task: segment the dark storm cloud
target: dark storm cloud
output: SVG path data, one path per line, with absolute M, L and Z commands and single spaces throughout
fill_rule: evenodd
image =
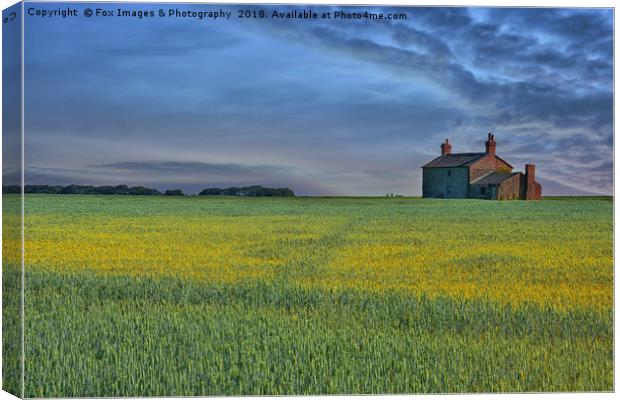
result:
M 392 36 L 395 42 L 402 47 L 415 46 L 424 49 L 427 55 L 431 56 L 437 59 L 442 59 L 447 60 L 455 57 L 446 43 L 426 32 L 401 24 L 391 26 Z
M 232 176 L 243 175 L 247 176 L 271 174 L 289 174 L 294 173 L 294 167 L 263 165 L 249 166 L 251 165 L 229 164 L 221 164 L 198 162 L 153 161 L 155 162 L 121 162 L 109 164 L 93 165 L 88 167 L 100 170 L 118 170 L 132 172 L 148 172 L 156 174 L 202 174 L 224 176 L 228 175 Z
M 411 13 L 414 19 L 420 22 L 424 25 L 439 28 L 447 28 L 453 31 L 459 31 L 467 29 L 471 26 L 472 22 L 470 11 L 466 8 L 446 7 L 435 7 L 431 8 L 413 8 Z
M 456 91 L 466 99 L 478 103 L 485 103 L 499 113 L 497 122 L 506 124 L 521 121 L 525 119 L 549 119 L 558 126 L 574 125 L 579 120 L 589 123 L 593 129 L 611 124 L 611 92 L 598 92 L 581 95 L 573 93 L 570 86 L 559 87 L 540 81 L 519 81 L 512 83 L 495 82 L 478 79 L 472 71 L 460 64 L 439 59 L 433 54 L 425 54 L 388 45 L 383 45 L 368 39 L 346 38 L 337 32 L 326 28 L 315 28 L 308 32 L 323 45 L 333 47 L 341 53 L 348 53 L 356 57 L 385 66 L 406 75 L 422 75 L 446 87 Z M 477 55 L 489 50 L 484 43 L 491 42 L 498 48 L 506 48 L 506 53 L 500 59 L 507 60 L 507 54 L 515 54 L 509 43 L 518 48 L 523 48 L 527 40 L 513 35 L 496 35 L 498 28 L 492 25 L 473 24 L 470 33 L 463 35 L 482 45 L 475 49 Z M 533 63 L 552 69 L 557 60 L 534 59 Z M 565 67 L 570 62 L 566 59 L 561 67 Z M 555 54 L 552 49 L 547 54 Z
M 560 82 L 565 81 L 586 86 L 591 83 L 599 84 L 601 79 L 606 79 L 609 85 L 612 72 L 612 50 L 613 42 L 609 14 L 602 10 L 598 12 L 591 10 L 574 11 L 546 9 L 496 9 L 490 11 L 490 19 L 494 24 L 486 24 L 485 35 L 479 36 L 479 24 L 473 24 L 471 31 L 465 31 L 460 38 L 462 43 L 471 45 L 479 63 L 488 62 L 498 62 L 501 69 L 509 66 L 515 69 L 534 73 L 536 78 Z
M 272 20 L 206 23 L 169 20 L 139 24 L 123 22 L 69 21 L 61 26 L 30 19 L 27 31 L 28 99 L 27 142 L 34 164 L 42 167 L 35 173 L 59 179 L 128 180 L 179 182 L 187 187 L 198 187 L 208 177 L 224 185 L 258 181 L 290 186 L 307 194 L 420 194 L 420 165 L 437 155 L 439 141 L 449 136 L 454 144 L 453 151 L 482 151 L 484 136 L 490 129 L 496 133 L 499 153 L 519 169 L 524 162 L 537 162 L 538 174 L 550 190 L 610 193 L 612 185 L 612 44 L 612 10 L 576 9 L 399 8 L 375 7 L 372 12 L 405 12 L 407 21 L 322 21 Z M 333 11 L 344 7 L 315 7 L 317 11 Z M 346 7 L 347 11 L 365 11 L 369 8 Z M 265 10 L 296 8 L 289 6 L 272 6 Z
M 489 17 L 499 24 L 520 27 L 522 31 L 538 31 L 556 35 L 564 41 L 571 43 L 589 43 L 609 39 L 609 29 L 612 24 L 611 9 L 594 9 L 546 8 L 498 8 L 489 10 Z

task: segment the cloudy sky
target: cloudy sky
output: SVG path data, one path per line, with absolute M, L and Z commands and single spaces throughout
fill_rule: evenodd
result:
M 177 186 L 191 193 L 207 187 L 259 184 L 290 188 L 301 195 L 421 195 L 421 165 L 438 155 L 440 141 L 449 136 L 455 152 L 483 151 L 487 131 L 495 132 L 498 154 L 521 171 L 526 162 L 535 162 L 544 194 L 612 194 L 613 144 L 612 107 L 612 13 L 611 9 L 352 8 L 348 11 L 396 12 L 407 14 L 407 21 L 236 19 L 238 7 L 174 5 L 180 10 L 233 11 L 231 20 L 208 20 L 164 18 L 87 18 L 82 16 L 85 6 L 70 4 L 81 16 L 67 19 L 46 19 L 30 15 L 25 18 L 26 104 L 26 183 L 69 184 L 138 184 L 163 189 Z M 123 6 L 127 9 L 158 10 L 162 5 Z M 34 4 L 39 9 L 63 8 L 57 4 Z M 342 8 L 314 7 L 314 12 L 335 11 Z M 274 8 L 262 7 L 270 15 Z

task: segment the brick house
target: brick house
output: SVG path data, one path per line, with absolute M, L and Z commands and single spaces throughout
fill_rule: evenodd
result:
M 486 149 L 484 153 L 451 153 L 452 146 L 447 139 L 441 145 L 441 155 L 423 166 L 423 198 L 466 198 L 508 200 L 512 199 L 529 200 L 541 200 L 541 185 L 535 181 L 535 164 L 525 164 L 525 174 L 521 172 L 512 172 L 513 168 L 509 163 L 496 155 L 496 143 L 493 134 L 489 133 L 485 145 Z

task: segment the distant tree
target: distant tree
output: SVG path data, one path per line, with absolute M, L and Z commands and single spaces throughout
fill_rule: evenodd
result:
M 84 185 L 70 185 L 64 187 L 60 190 L 59 194 L 98 194 L 97 190 L 94 186 Z
M 293 191 L 291 189 L 287 188 L 277 188 L 279 189 L 275 189 L 277 194 L 273 194 L 282 197 L 294 197 L 295 195 Z
M 60 193 L 60 192 L 63 188 L 63 186 L 58 185 L 54 186 L 48 185 L 26 185 L 25 188 L 29 192 L 35 193 L 56 194 Z
M 142 186 L 138 186 L 130 188 L 126 185 L 108 186 L 73 185 L 64 186 L 40 185 L 25 185 L 24 189 L 24 193 L 29 194 L 88 194 L 111 195 L 161 195 L 161 193 L 155 189 L 147 188 Z M 21 193 L 20 186 L 16 185 L 3 186 L 3 193 Z
M 216 188 L 208 188 L 203 190 L 198 194 L 201 196 L 216 196 L 221 195 L 222 191 L 222 189 Z
M 76 185 L 68 185 L 70 186 L 62 187 L 58 193 L 61 194 L 77 194 L 77 189 Z
M 97 194 L 108 195 L 114 195 L 115 193 L 114 187 L 112 186 L 101 186 L 95 188 Z
M 99 194 L 106 195 L 128 195 L 130 191 L 129 187 L 125 185 L 119 185 L 115 186 L 103 186 L 95 187 L 95 191 Z
M 81 185 L 56 186 L 48 185 L 26 185 L 24 189 L 24 193 L 41 194 L 73 194 L 116 195 L 156 195 L 179 196 L 186 196 L 181 189 L 170 189 L 162 193 L 155 189 L 139 186 L 129 187 L 126 185 L 118 185 L 114 186 L 108 185 L 101 186 Z M 261 197 L 291 197 L 295 196 L 294 192 L 288 188 L 270 188 L 256 185 L 241 187 L 230 187 L 222 189 L 218 188 L 206 188 L 199 193 L 200 196 L 238 196 Z M 19 185 L 7 185 L 3 187 L 3 193 L 11 193 L 20 194 L 21 190 Z
M 221 195 L 230 196 L 240 196 L 244 195 L 241 189 L 237 187 L 231 187 L 223 189 L 222 190 Z
M 258 185 L 252 185 L 254 186 L 240 187 L 231 187 L 222 189 L 216 188 L 208 188 L 201 191 L 198 195 L 205 196 L 215 196 L 219 195 L 228 196 L 237 196 L 260 197 L 269 197 L 273 196 L 284 197 L 291 197 L 295 196 L 294 192 L 287 188 L 269 188 Z
M 2 189 L 3 194 L 21 194 L 21 186 L 19 185 L 4 185 Z
M 128 186 L 126 185 L 118 185 L 114 187 L 114 194 L 119 195 L 128 195 L 130 192 L 130 190 Z
M 130 188 L 129 189 L 129 193 L 127 194 L 134 195 L 160 195 L 163 194 L 155 189 L 148 188 L 141 186 L 135 186 Z

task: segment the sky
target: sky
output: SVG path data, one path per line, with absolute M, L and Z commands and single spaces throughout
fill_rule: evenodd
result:
M 496 134 L 497 154 L 522 172 L 526 163 L 535 163 L 544 195 L 612 194 L 613 176 L 613 14 L 611 9 L 525 8 L 311 7 L 318 13 L 341 10 L 407 14 L 406 21 L 236 19 L 239 8 L 268 12 L 311 9 L 303 6 L 133 5 L 123 4 L 123 9 L 155 11 L 172 7 L 184 11 L 233 11 L 231 19 L 83 17 L 84 9 L 95 5 L 25 3 L 40 10 L 77 8 L 79 17 L 61 18 L 25 17 L 25 167 L 27 184 L 143 185 L 160 189 L 179 188 L 193 194 L 204 188 L 252 185 L 292 188 L 297 195 L 421 195 L 421 166 L 439 155 L 441 142 L 449 137 L 453 152 L 482 152 L 488 131 Z M 118 8 L 113 4 L 102 4 L 103 9 Z

